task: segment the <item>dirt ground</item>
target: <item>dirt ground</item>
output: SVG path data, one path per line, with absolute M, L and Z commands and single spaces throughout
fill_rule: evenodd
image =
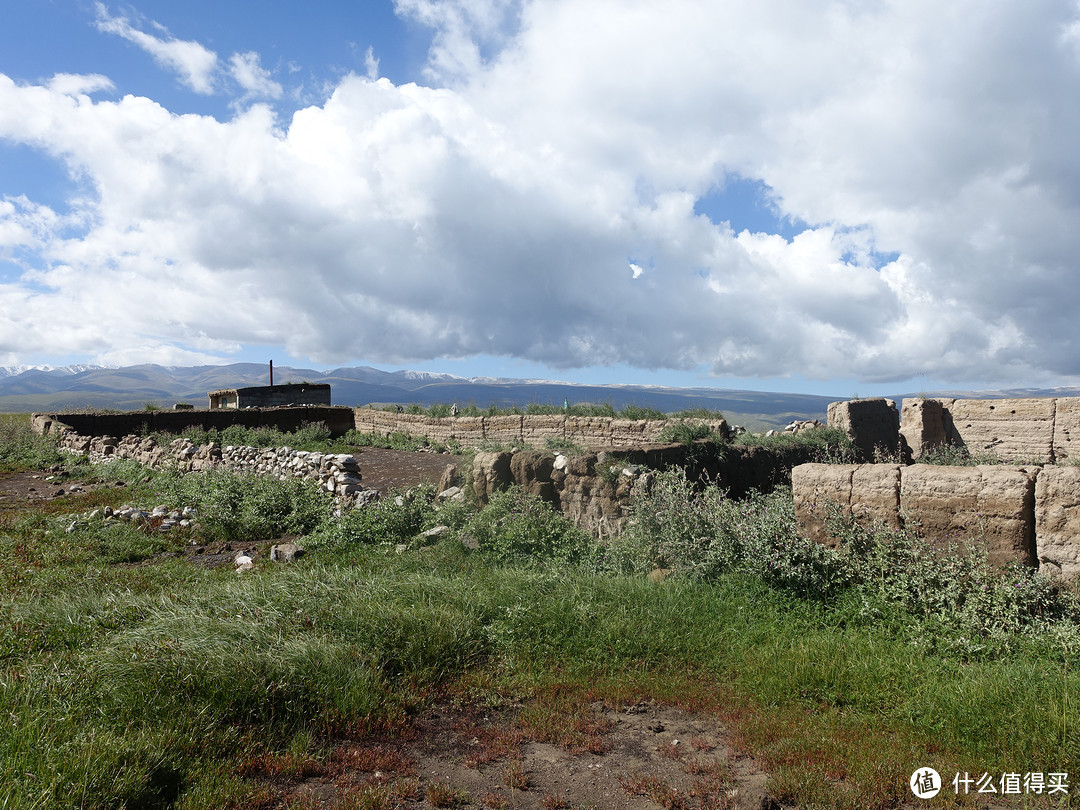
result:
M 247 775 L 269 787 L 288 806 L 336 807 L 345 795 L 387 802 L 369 806 L 411 808 L 443 807 L 599 810 L 710 809 L 771 810 L 783 807 L 764 791 L 766 775 L 756 768 L 754 761 L 733 751 L 726 731 L 715 719 L 648 702 L 619 706 L 600 701 L 566 709 L 571 715 L 541 721 L 524 719 L 530 706 L 518 704 L 490 707 L 445 699 L 396 734 L 372 736 L 340 745 L 327 761 L 303 763 L 263 759 Z
M 461 466 L 463 457 L 442 453 L 411 452 L 371 447 L 364 448 L 355 455 L 360 466 L 363 486 L 383 492 L 393 489 L 403 489 L 420 484 L 437 484 L 447 465 Z

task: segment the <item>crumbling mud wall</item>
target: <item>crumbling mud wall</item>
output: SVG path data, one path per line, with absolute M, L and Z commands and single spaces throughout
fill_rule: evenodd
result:
M 125 436 L 159 431 L 180 434 L 189 429 L 222 429 L 235 425 L 252 428 L 269 427 L 285 432 L 292 432 L 309 423 L 324 423 L 335 437 L 342 435 L 354 427 L 353 408 L 342 406 L 294 406 L 278 408 L 162 410 L 153 411 L 68 413 L 57 414 L 47 413 L 32 413 L 32 426 L 39 434 L 46 434 L 69 429 L 83 436 Z
M 354 428 L 359 432 L 385 436 L 398 432 L 427 437 L 431 441 L 445 444 L 455 442 L 466 447 L 477 447 L 486 443 L 536 448 L 543 448 L 550 442 L 570 443 L 587 448 L 626 447 L 659 442 L 661 433 L 669 423 L 664 420 L 625 420 L 608 417 L 584 417 L 557 415 L 511 415 L 468 417 L 434 417 L 365 408 L 356 408 Z M 689 420 L 702 424 L 724 436 L 728 433 L 727 421 L 721 420 Z
M 1035 567 L 1049 574 L 1071 578 L 1080 575 L 1080 466 L 988 465 L 965 467 L 918 464 L 908 466 L 884 464 L 842 465 L 810 463 L 792 469 L 792 485 L 798 528 L 803 537 L 834 547 L 839 539 L 829 532 L 829 518 L 834 514 L 868 524 L 881 524 L 894 529 L 907 528 L 933 541 L 981 545 L 992 564 L 1003 565 L 1013 562 Z
M 929 450 L 948 445 L 967 448 L 972 454 L 991 454 L 1001 461 L 1025 464 L 1053 464 L 1080 457 L 1080 398 L 976 399 L 949 399 L 905 398 L 897 415 L 894 401 L 883 399 L 855 400 L 829 404 L 828 425 L 845 430 L 862 452 L 863 461 L 874 461 L 876 451 L 890 457 L 917 461 Z

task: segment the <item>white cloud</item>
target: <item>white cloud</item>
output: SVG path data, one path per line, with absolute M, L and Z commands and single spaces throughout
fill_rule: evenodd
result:
M 38 257 L 38 269 L 0 287 L 20 321 L 0 336 L 0 352 L 43 338 L 34 320 L 49 324 L 51 346 L 100 358 L 227 353 L 240 344 L 285 342 L 289 353 L 331 363 L 360 357 L 390 363 L 475 354 L 510 355 L 557 366 L 631 364 L 646 368 L 711 366 L 718 374 L 899 379 L 924 374 L 957 381 L 1080 377 L 1075 259 L 1079 252 L 1080 136 L 1080 67 L 1068 35 L 1076 10 L 1020 2 L 874 5 L 837 0 L 824 8 L 790 0 L 736 2 L 588 0 L 523 2 L 398 0 L 400 11 L 436 28 L 429 75 L 442 86 L 394 85 L 368 63 L 368 77 L 343 78 L 329 97 L 282 122 L 260 104 L 228 121 L 172 113 L 146 98 L 93 102 L 75 80 L 57 79 L 52 86 L 18 86 L 0 75 L 0 137 L 37 145 L 89 180 L 98 193 L 77 227 L 33 218 L 22 202 L 0 212 L 0 237 Z M 695 214 L 695 202 L 733 173 L 765 183 L 781 213 L 812 224 L 795 239 L 732 230 Z M 254 54 L 243 55 L 244 89 L 272 98 L 274 83 Z
M 234 53 L 230 59 L 230 73 L 233 78 L 243 89 L 249 97 L 276 99 L 281 98 L 283 91 L 282 86 L 272 79 L 271 73 L 261 66 L 259 55 L 253 51 L 242 53 Z
M 124 16 L 113 16 L 103 3 L 98 2 L 96 6 L 98 18 L 97 25 L 99 30 L 120 36 L 147 52 L 161 65 L 178 73 L 182 83 L 197 93 L 209 95 L 214 92 L 213 76 L 217 66 L 217 55 L 197 42 L 181 40 L 170 37 L 162 39 L 137 28 Z
M 96 74 L 55 74 L 48 83 L 49 89 L 65 95 L 75 96 L 86 95 L 105 90 L 111 90 L 114 86 L 111 80 L 104 76 Z
M 374 81 L 379 78 L 379 60 L 375 55 L 373 47 L 369 46 L 365 53 L 365 66 L 367 78 Z

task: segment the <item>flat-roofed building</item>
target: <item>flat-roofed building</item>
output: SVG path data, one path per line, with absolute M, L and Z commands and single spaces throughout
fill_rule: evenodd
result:
M 307 405 L 331 406 L 331 384 L 289 383 L 280 385 L 224 389 L 208 393 L 210 409 L 237 409 L 259 407 L 277 407 Z

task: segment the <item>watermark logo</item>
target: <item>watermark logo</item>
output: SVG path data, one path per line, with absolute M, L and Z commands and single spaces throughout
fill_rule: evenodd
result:
M 951 781 L 955 795 L 994 793 L 1020 795 L 1024 794 L 1049 795 L 1057 793 L 1068 795 L 1070 786 L 1067 772 L 1029 772 L 1025 773 L 1011 772 L 996 774 L 985 772 L 980 776 L 967 772 L 957 772 Z M 910 777 L 909 786 L 913 794 L 920 799 L 930 799 L 938 795 L 946 785 L 937 771 L 929 767 L 919 767 Z
M 940 791 L 942 787 L 942 781 L 938 772 L 932 768 L 923 767 L 916 770 L 911 776 L 909 785 L 914 795 L 921 799 L 929 799 L 935 797 Z

